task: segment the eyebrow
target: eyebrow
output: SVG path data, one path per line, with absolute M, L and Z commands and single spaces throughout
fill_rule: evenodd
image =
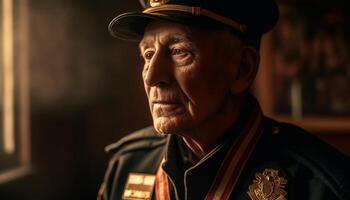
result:
M 189 35 L 179 34 L 176 34 L 172 35 L 169 39 L 167 43 L 170 44 L 180 43 L 181 42 L 192 43 L 191 39 L 187 36 Z
M 178 34 L 173 34 L 166 38 L 165 44 L 168 45 L 184 42 L 192 45 L 193 43 L 191 39 L 188 34 L 184 34 L 176 33 Z M 144 40 L 143 38 L 139 44 L 139 49 L 142 49 L 142 47 L 148 46 L 146 45 L 150 43 L 154 40 L 151 38 L 144 38 Z

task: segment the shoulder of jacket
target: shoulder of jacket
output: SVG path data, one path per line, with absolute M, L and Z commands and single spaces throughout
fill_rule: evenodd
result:
M 131 133 L 121 139 L 120 140 L 105 147 L 105 151 L 108 153 L 122 153 L 143 149 L 150 149 L 155 148 L 159 146 L 165 145 L 165 144 L 167 140 L 167 136 L 163 136 L 158 134 L 153 127 L 154 126 L 150 126 L 145 128 L 144 128 Z
M 349 175 L 348 170 L 350 167 L 350 158 L 320 139 L 316 136 L 297 126 L 287 123 L 282 123 L 273 121 L 271 126 L 272 132 L 275 136 L 277 142 L 281 144 L 289 156 L 292 156 L 295 160 L 303 165 L 307 168 L 323 178 L 323 180 L 327 180 L 329 186 L 339 194 L 349 189 Z M 278 128 L 278 133 L 274 133 Z
M 281 138 L 290 150 L 303 156 L 308 157 L 316 162 L 328 162 L 332 157 L 334 160 L 344 161 L 348 161 L 349 157 L 345 155 L 338 150 L 334 147 L 322 140 L 316 135 L 305 130 L 300 127 L 287 123 L 280 123 L 279 127 L 281 132 L 280 134 Z
M 324 141 L 323 141 L 317 136 L 307 131 L 302 128 L 295 125 L 289 123 L 279 122 L 270 119 L 267 127 L 271 133 L 273 138 L 276 138 L 276 142 L 281 144 L 289 150 L 306 157 L 310 157 L 310 159 L 315 159 L 315 161 L 324 161 L 323 158 L 328 158 L 330 157 L 335 158 L 339 158 L 339 160 L 348 160 L 349 158 L 345 155 Z

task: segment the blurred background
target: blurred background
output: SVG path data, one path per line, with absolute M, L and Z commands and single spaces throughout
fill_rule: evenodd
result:
M 95 199 L 107 165 L 109 156 L 104 151 L 105 146 L 116 141 L 128 133 L 151 124 L 151 120 L 141 80 L 141 61 L 136 43 L 125 42 L 114 39 L 108 34 L 108 24 L 118 13 L 141 9 L 137 0 L 62 0 L 58 1 L 42 0 L 0 0 L 0 107 L 0 199 L 9 200 L 46 200 Z M 338 63 L 332 60 L 343 54 L 347 57 L 349 46 L 348 30 L 344 29 L 349 22 L 342 1 L 329 2 L 318 0 L 291 0 L 282 2 L 283 16 L 278 28 L 264 39 L 261 68 L 254 89 L 266 113 L 279 119 L 295 122 L 301 125 L 346 154 L 350 155 L 350 121 L 349 92 L 350 68 L 348 59 Z M 317 61 L 305 59 L 313 57 L 304 53 L 310 51 L 311 45 Z M 327 52 L 330 56 L 330 61 L 321 60 Z M 320 40 L 327 41 L 327 47 L 322 47 Z M 325 90 L 326 86 L 335 84 L 330 90 Z M 317 11 L 312 14 L 313 18 L 309 17 L 310 10 Z M 284 41 L 290 41 L 281 46 L 280 38 Z M 326 49 L 336 49 L 332 53 Z M 336 74 L 328 79 L 328 74 Z M 338 87 L 338 92 L 331 89 Z M 332 92 L 331 98 L 326 96 Z

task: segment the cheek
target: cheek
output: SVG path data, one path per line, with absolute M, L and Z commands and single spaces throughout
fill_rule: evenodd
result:
M 187 98 L 188 99 L 188 103 L 187 107 L 192 115 L 196 115 L 202 113 L 206 111 L 211 112 L 219 107 L 221 103 L 229 91 L 229 85 L 223 73 L 219 72 L 216 70 L 210 70 L 206 71 L 203 69 L 191 69 L 193 70 L 182 71 L 177 74 L 177 80 L 180 87 L 182 91 Z
M 142 72 L 142 77 L 144 88 L 148 101 L 149 101 L 149 100 L 150 96 L 149 98 L 151 87 L 146 84 L 145 81 L 145 71 Z M 152 112 L 152 108 L 150 104 L 149 103 L 150 109 Z
M 144 85 L 145 83 L 147 73 L 147 70 L 146 65 L 144 65 L 142 70 L 142 74 L 141 74 Z

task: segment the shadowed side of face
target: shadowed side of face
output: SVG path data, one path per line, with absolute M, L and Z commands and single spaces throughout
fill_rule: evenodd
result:
M 143 39 L 140 43 L 140 51 L 144 61 L 143 71 L 142 75 L 145 89 L 147 95 L 155 129 L 160 133 L 169 134 L 181 134 L 183 132 L 192 132 L 210 122 L 210 119 L 217 115 L 223 107 L 231 98 L 233 94 L 230 90 L 232 86 L 240 62 L 241 48 L 241 41 L 225 31 L 198 29 L 183 25 L 167 22 L 157 21 L 149 24 L 146 28 Z

